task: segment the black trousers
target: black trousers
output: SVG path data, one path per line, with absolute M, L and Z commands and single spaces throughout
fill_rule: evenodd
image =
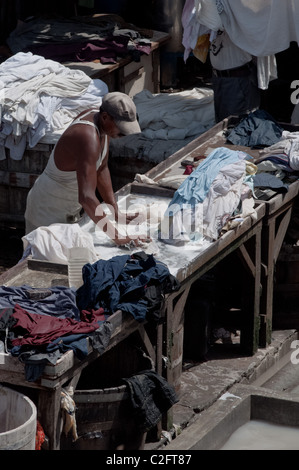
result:
M 258 87 L 256 68 L 253 64 L 247 75 L 239 77 L 231 76 L 217 76 L 213 73 L 212 81 L 214 96 L 215 120 L 218 122 L 231 115 L 238 115 L 245 114 L 259 108 L 260 102 L 260 91 Z

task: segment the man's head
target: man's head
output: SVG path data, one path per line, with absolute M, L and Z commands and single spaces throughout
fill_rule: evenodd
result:
M 136 107 L 132 99 L 127 95 L 123 93 L 119 92 L 110 92 L 105 95 L 102 99 L 102 103 L 100 109 L 101 112 L 107 112 L 112 118 L 122 135 L 127 135 L 136 133 L 140 133 L 141 131 L 137 118 Z

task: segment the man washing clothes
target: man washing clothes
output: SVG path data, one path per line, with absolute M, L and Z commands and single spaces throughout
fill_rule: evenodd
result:
M 82 209 L 117 245 L 129 244 L 133 237 L 136 245 L 145 239 L 141 235 L 134 237 L 122 236 L 105 213 L 96 194 L 96 189 L 103 200 L 109 207 L 114 215 L 115 221 L 119 220 L 121 215 L 115 198 L 108 166 L 109 139 L 142 132 L 137 120 L 136 108 L 132 99 L 127 95 L 119 92 L 114 92 L 104 95 L 100 109 L 90 109 L 80 114 L 63 133 L 53 149 L 46 167 L 42 174 L 36 180 L 28 195 L 25 214 L 26 234 L 41 226 L 47 226 L 53 223 L 72 223 L 78 221 Z M 128 224 L 134 216 L 123 216 Z

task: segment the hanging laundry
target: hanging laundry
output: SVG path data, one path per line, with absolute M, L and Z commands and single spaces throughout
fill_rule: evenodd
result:
M 132 407 L 132 411 L 138 427 L 145 432 L 151 429 L 160 421 L 162 414 L 172 407 L 172 406 L 179 401 L 173 388 L 166 380 L 153 370 L 145 370 L 129 378 L 124 378 L 123 380 L 128 386 L 129 399 Z

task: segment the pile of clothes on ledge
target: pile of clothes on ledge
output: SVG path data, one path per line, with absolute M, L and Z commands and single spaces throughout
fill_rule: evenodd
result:
M 232 129 L 228 130 L 227 135 L 227 142 L 235 145 L 244 146 L 258 150 L 258 155 L 254 157 L 255 172 L 253 176 L 254 192 L 255 196 L 261 200 L 267 200 L 279 193 L 283 193 L 287 192 L 290 184 L 299 178 L 299 133 L 296 129 L 291 131 L 284 129 L 270 114 L 263 110 L 257 110 L 245 116 L 241 117 L 240 122 Z
M 25 285 L 16 287 L 0 286 L 0 340 L 5 344 L 5 352 L 17 357 L 25 364 L 26 381 L 37 381 L 47 364 L 56 364 L 57 360 L 69 349 L 81 360 L 88 355 L 89 344 L 101 354 L 106 350 L 113 332 L 113 326 L 109 321 L 109 317 L 118 310 L 131 314 L 138 322 L 159 322 L 164 295 L 179 288 L 179 282 L 170 274 L 166 265 L 158 261 L 151 255 L 140 252 L 133 255 L 116 256 L 107 261 L 100 260 L 92 264 L 87 263 L 83 268 L 83 285 L 78 289 L 61 286 L 46 288 L 34 288 Z
M 12 31 L 7 40 L 7 44 L 14 55 L 20 52 L 30 52 L 55 61 L 62 62 L 72 61 L 77 62 L 97 61 L 105 64 L 116 63 L 119 57 L 131 56 L 132 60 L 139 61 L 142 54 L 150 54 L 151 48 L 151 42 L 148 36 L 152 36 L 152 31 L 139 28 L 127 23 L 117 15 L 100 14 L 93 16 L 77 16 L 66 19 L 62 18 L 40 17 L 30 18 L 24 22 L 17 25 L 16 29 Z

